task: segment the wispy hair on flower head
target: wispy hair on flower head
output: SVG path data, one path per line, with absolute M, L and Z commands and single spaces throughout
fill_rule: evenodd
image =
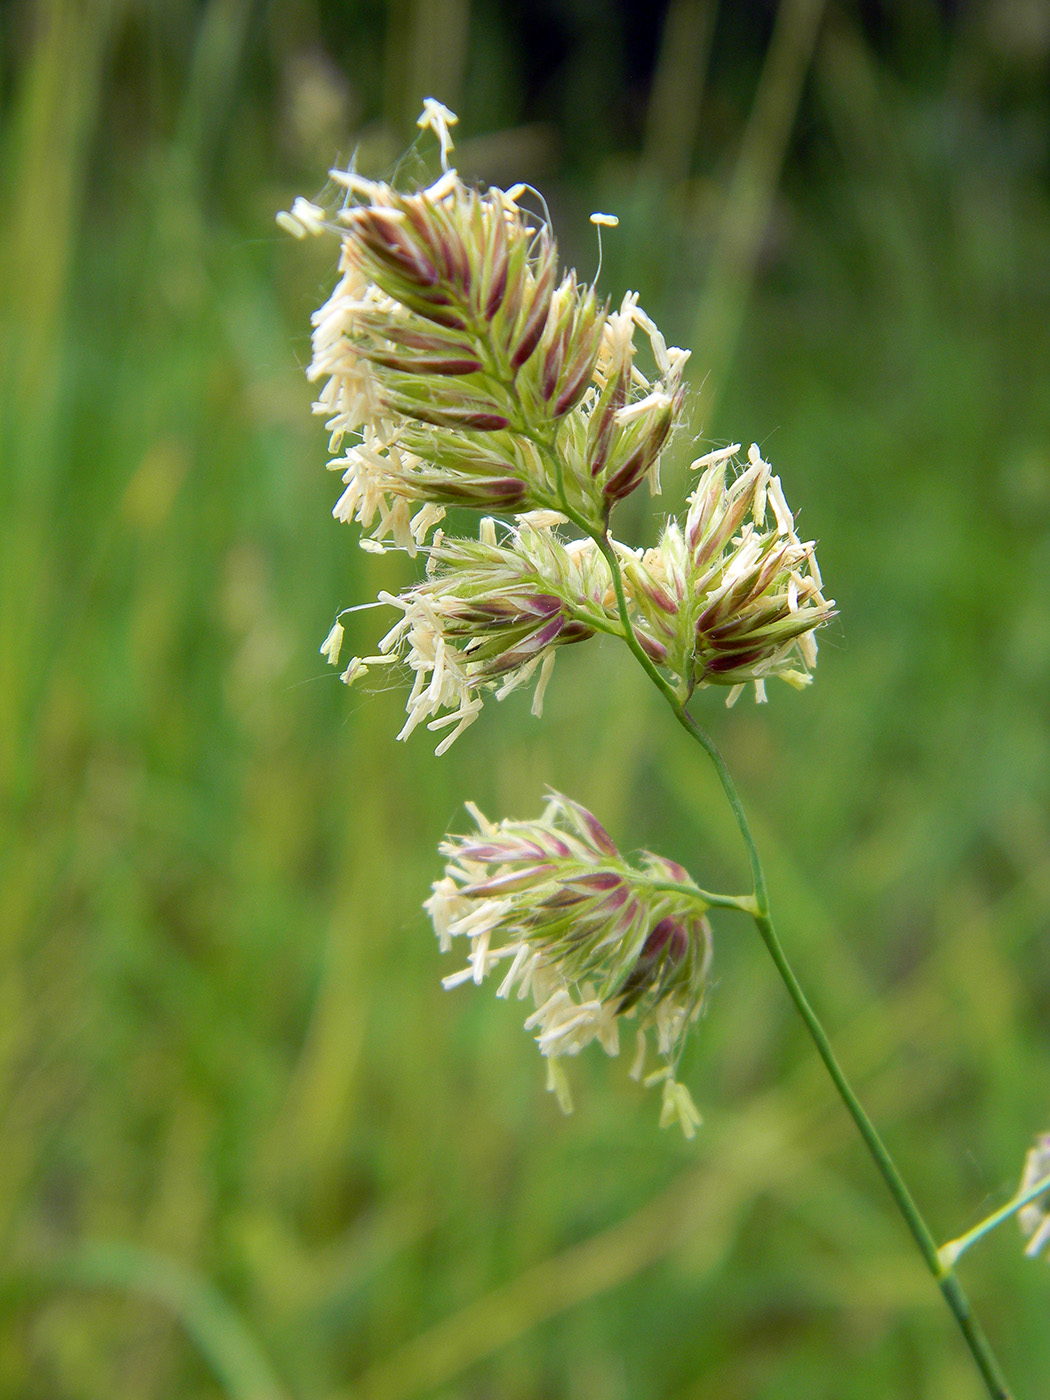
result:
M 621 1021 L 634 1021 L 638 1031 L 632 1076 L 663 1087 L 662 1126 L 676 1120 L 690 1137 L 701 1119 L 686 1088 L 674 1078 L 687 1030 L 698 1019 L 707 985 L 712 946 L 704 896 L 679 864 L 643 851 L 639 869 L 626 862 L 602 825 L 586 808 L 554 792 L 538 820 L 489 822 L 471 803 L 467 806 L 477 825 L 476 835 L 448 838 L 440 847 L 449 864 L 425 904 L 444 952 L 461 936 L 471 944 L 465 969 L 444 979 L 447 988 L 469 981 L 479 984 L 495 969 L 502 973 L 498 997 L 532 998 L 535 1009 L 525 1020 L 548 1064 L 548 1083 L 567 1112 L 572 1100 L 560 1059 L 576 1055 L 595 1039 L 610 1056 L 618 1055 Z M 652 1035 L 662 1066 L 644 1075 L 647 1035 Z

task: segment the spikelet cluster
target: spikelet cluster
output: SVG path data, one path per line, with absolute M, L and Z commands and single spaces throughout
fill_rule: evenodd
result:
M 591 540 L 563 541 L 557 533 L 558 518 L 526 513 L 498 539 L 496 520 L 483 518 L 477 540 L 437 536 L 430 550 L 426 578 L 397 596 L 381 592 L 380 601 L 400 610 L 403 616 L 379 642 L 376 656 L 352 659 L 342 677 L 348 684 L 365 675 L 371 666 L 401 662 L 415 678 L 406 706 L 409 717 L 398 738 L 405 740 L 422 720 L 430 731 L 449 730 L 435 751 L 441 755 L 480 713 L 485 692 L 493 692 L 499 700 L 535 679 L 532 713 L 539 717 L 558 649 L 593 636 L 597 629 L 614 632 L 620 628 L 608 564 Z M 337 638 L 329 637 L 323 650 L 333 665 L 338 661 L 342 627 Z
M 315 317 L 309 378 L 322 386 L 314 409 L 324 416 L 344 489 L 332 513 L 369 533 L 361 543 L 375 549 L 388 539 L 412 553 L 436 538 L 425 582 L 398 596 L 379 596 L 404 614 L 371 657 L 355 658 L 341 674 L 350 683 L 374 665 L 403 661 L 413 678 L 403 739 L 422 722 L 443 731 L 440 753 L 476 718 L 487 688 L 503 696 L 538 674 L 536 713 L 557 647 L 603 631 L 625 636 L 609 573 L 595 542 L 604 535 L 621 563 L 630 627 L 683 699 L 711 684 L 726 688 L 731 704 L 748 681 L 762 700 L 770 677 L 801 688 L 812 679 L 817 631 L 835 612 L 824 596 L 812 544 L 799 540 L 779 481 L 754 446 L 741 469 L 733 446 L 694 462 L 702 472 L 683 521 L 669 519 L 655 548 L 634 551 L 607 532 L 612 509 L 644 481 L 658 490 L 660 455 L 683 416 L 685 352 L 669 345 L 631 292 L 611 311 L 572 271 L 562 272 L 550 228 L 523 208 L 524 187 L 471 189 L 448 164 L 454 115 L 429 98 L 419 124 L 435 130 L 445 169 L 429 187 L 407 193 L 348 171 L 330 172 L 346 198 L 333 216 L 300 198 L 281 222 L 297 235 L 334 233 L 339 242 L 340 281 Z M 499 547 L 483 530 L 479 541 L 447 539 L 439 528 L 450 505 L 519 518 Z M 570 522 L 590 538 L 572 542 L 536 522 Z M 335 663 L 343 629 L 338 622 L 321 649 Z M 636 359 L 639 335 L 647 342 L 652 368 L 647 376 Z
M 448 838 L 441 847 L 449 862 L 426 905 L 444 952 L 461 938 L 470 944 L 466 968 L 444 979 L 447 988 L 471 981 L 478 984 L 499 970 L 498 997 L 530 998 L 535 1008 L 525 1020 L 548 1064 L 548 1083 L 567 1112 L 572 1105 L 561 1059 L 576 1055 L 594 1040 L 611 1056 L 619 1054 L 621 1022 L 632 1021 L 638 1033 L 632 1076 L 663 1087 L 662 1125 L 676 1120 L 691 1137 L 700 1118 L 685 1087 L 676 1081 L 674 1072 L 688 1028 L 700 1015 L 711 961 L 711 931 L 703 912 L 707 906 L 685 870 L 674 862 L 643 852 L 640 870 L 626 862 L 602 825 L 587 809 L 555 792 L 538 820 L 489 822 L 473 805 L 467 805 L 478 827 L 474 835 Z M 653 1038 L 660 1067 L 645 1074 L 647 1037 Z
M 332 233 L 339 239 L 339 282 L 313 319 L 313 353 L 307 377 L 322 386 L 314 410 L 324 417 L 345 489 L 333 513 L 414 550 L 452 504 L 501 512 L 571 506 L 597 528 L 605 528 L 612 507 L 645 480 L 657 482 L 659 454 L 683 405 L 686 352 L 669 347 L 631 294 L 613 315 L 573 271 L 562 271 L 549 227 L 522 208 L 524 189 L 470 188 L 448 167 L 431 186 L 409 194 L 349 171 L 332 170 L 331 177 L 345 192 L 345 204 L 333 215 L 300 198 L 281 221 L 299 235 Z M 648 336 L 658 372 L 648 379 L 634 363 L 638 328 Z M 447 115 L 437 122 L 445 159 L 451 147 Z
M 727 702 L 731 705 L 746 682 L 754 682 L 758 699 L 765 699 L 765 680 L 776 676 L 798 689 L 810 683 L 817 656 L 816 630 L 834 615 L 834 603 L 824 598 L 813 543 L 799 541 L 780 481 L 752 444 L 746 469 L 730 475 L 739 444 L 701 458 L 693 466 L 703 472 L 689 500 L 685 521 L 669 520 L 656 547 L 625 561 L 628 589 L 638 612 L 638 635 L 651 658 L 672 675 L 685 698 L 697 688 L 712 685 L 731 687 Z

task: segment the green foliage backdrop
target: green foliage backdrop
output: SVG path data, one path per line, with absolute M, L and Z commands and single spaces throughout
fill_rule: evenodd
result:
M 942 12 L 934 3 L 730 5 L 291 0 L 37 0 L 0 9 L 0 800 L 0 1393 L 32 1400 L 120 1396 L 306 1400 L 727 1398 L 821 1400 L 978 1395 L 966 1356 L 754 938 L 717 920 L 716 987 L 687 1075 L 707 1122 L 693 1145 L 655 1129 L 655 1104 L 600 1054 L 576 1066 L 577 1115 L 561 1119 L 516 1011 L 468 988 L 451 994 L 419 904 L 440 868 L 435 845 L 471 797 L 493 815 L 534 815 L 547 782 L 589 804 L 625 848 L 653 845 L 712 887 L 740 883 L 743 857 L 714 781 L 620 654 L 594 643 L 560 659 L 542 725 L 512 696 L 438 761 L 424 733 L 395 746 L 403 696 L 344 691 L 316 653 L 336 610 L 410 577 L 410 565 L 362 554 L 328 514 L 336 493 L 303 375 L 309 318 L 333 271 L 273 228 L 273 213 L 359 144 L 362 167 L 385 174 L 409 141 L 422 97 L 432 92 L 461 112 L 461 168 L 494 181 L 529 179 L 547 193 L 568 261 L 594 269 L 590 209 L 616 209 L 601 285 L 616 298 L 631 285 L 674 340 L 693 346 L 697 441 L 756 440 L 779 472 L 840 606 L 811 693 L 699 708 L 738 776 L 768 863 L 777 920 L 851 1073 L 941 1236 L 957 1234 L 1011 1193 L 1032 1134 L 1050 1125 L 1050 594 L 1050 34 L 1039 6 L 992 0 Z M 1050 1276 L 1007 1227 L 965 1259 L 963 1276 L 1021 1397 L 1048 1391 Z M 692 442 L 665 474 L 665 508 L 678 498 Z M 347 642 L 366 650 L 375 618 L 364 613 Z

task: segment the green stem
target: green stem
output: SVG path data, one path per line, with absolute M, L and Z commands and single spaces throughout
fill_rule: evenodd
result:
M 733 813 L 747 852 L 752 875 L 754 894 L 754 917 L 768 913 L 768 894 L 763 866 L 738 793 L 722 755 L 713 742 L 677 697 L 673 699 L 672 708 L 676 719 L 695 741 L 702 747 L 715 768 L 728 803 Z
M 678 722 L 703 749 L 714 766 L 745 845 L 752 871 L 754 894 L 749 912 L 844 1104 L 865 1143 L 929 1269 L 958 1324 L 992 1400 L 1013 1400 L 1011 1391 L 955 1273 L 942 1261 L 934 1238 L 883 1141 L 859 1101 L 837 1059 L 821 1023 L 801 988 L 777 937 L 769 911 L 767 887 L 762 863 L 737 790 L 718 748 L 687 711 L 683 702 L 643 649 L 635 633 L 626 600 L 620 564 L 606 531 L 599 534 L 576 512 L 568 510 L 569 518 L 593 539 L 608 562 L 627 645 L 670 706 Z
M 715 745 L 676 699 L 674 707 L 676 717 L 704 749 L 713 762 L 747 848 L 755 883 L 753 915 L 758 931 L 788 991 L 845 1106 L 864 1141 L 930 1271 L 959 1326 L 992 1400 L 1012 1400 L 1012 1393 L 986 1337 L 953 1270 L 943 1263 L 935 1240 L 889 1152 L 856 1095 L 834 1053 L 825 1030 L 804 993 L 780 943 L 769 913 L 767 891 L 762 864 L 744 811 L 730 774 Z
M 946 1243 L 938 1251 L 940 1260 L 944 1268 L 951 1268 L 962 1254 L 985 1235 L 1037 1198 L 1050 1190 L 1050 1175 L 1042 1178 L 1025 1190 L 1017 1194 L 1008 1202 L 961 1236 Z
M 708 907 L 718 907 L 732 909 L 747 913 L 753 913 L 754 906 L 753 897 L 749 895 L 735 896 L 708 891 L 697 886 L 649 878 L 636 872 L 634 878 L 637 883 L 644 884 L 653 891 L 677 894 L 703 903 Z
M 598 547 L 608 563 L 624 641 L 690 737 L 702 747 L 715 768 L 748 854 L 753 883 L 752 897 L 713 897 L 709 902 L 745 910 L 749 912 L 841 1098 L 887 1186 L 919 1250 L 959 1326 L 992 1400 L 1013 1400 L 1012 1393 L 952 1267 L 939 1252 L 933 1236 L 886 1147 L 858 1099 L 838 1061 L 820 1021 L 801 988 L 778 939 L 770 916 L 767 887 L 762 863 L 735 784 L 717 747 L 688 711 L 682 698 L 647 654 L 636 633 L 628 607 L 621 565 L 607 528 L 599 528 L 568 502 L 562 458 L 555 445 L 557 428 L 549 437 L 530 428 L 524 416 L 514 428 L 532 441 L 552 469 L 555 490 L 548 504 L 561 512 Z M 516 396 L 513 382 L 505 386 L 512 401 Z
M 845 1106 L 864 1141 L 930 1271 L 958 1323 L 992 1400 L 1012 1400 L 1012 1393 L 956 1275 L 942 1261 L 935 1240 L 889 1152 L 856 1095 L 834 1053 L 825 1030 L 804 993 L 778 939 L 769 911 L 766 886 L 761 861 L 734 783 L 719 752 L 680 703 L 674 705 L 676 716 L 712 759 L 746 845 L 755 879 L 755 906 L 753 914 L 758 931 L 788 991 Z
M 820 1021 L 807 999 L 785 955 L 768 912 L 756 912 L 754 916 L 759 932 L 837 1090 L 865 1143 L 943 1296 L 956 1319 L 993 1400 L 1011 1400 L 1012 1394 L 982 1329 L 972 1311 L 958 1278 L 942 1260 L 933 1236 L 889 1152 L 853 1090 L 836 1057 Z

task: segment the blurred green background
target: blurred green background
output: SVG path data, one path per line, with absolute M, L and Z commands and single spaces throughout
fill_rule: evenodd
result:
M 356 149 L 367 173 L 389 174 L 430 92 L 461 112 L 459 167 L 490 182 L 532 181 L 547 194 L 565 257 L 590 277 L 597 259 L 589 211 L 616 210 L 601 285 L 616 301 L 630 285 L 673 340 L 690 345 L 698 403 L 658 504 L 631 502 L 618 529 L 642 541 L 681 496 L 689 457 L 714 442 L 757 440 L 782 477 L 842 615 L 825 634 L 816 685 L 727 712 L 709 691 L 695 705 L 736 772 L 766 858 L 779 928 L 854 1078 L 941 1239 L 958 1233 L 1010 1196 L 1032 1135 L 1050 1124 L 1050 14 L 1040 0 L 755 3 L 444 0 L 9 0 L 0 7 L 0 464 L 0 1394 L 33 1400 L 110 1396 L 252 1400 L 638 1400 L 863 1400 L 981 1394 L 958 1335 L 824 1077 L 761 947 L 742 921 L 717 920 L 716 986 L 687 1075 L 707 1122 L 695 1144 L 656 1129 L 658 1102 L 597 1051 L 572 1066 L 578 1112 L 560 1117 L 518 1010 L 468 988 L 442 993 L 443 963 L 419 906 L 440 869 L 435 845 L 471 797 L 492 815 L 534 815 L 549 782 L 594 808 L 625 849 L 653 845 L 715 888 L 744 884 L 742 851 L 712 776 L 623 654 L 594 642 L 559 659 L 542 724 L 516 694 L 438 760 L 424 732 L 397 746 L 404 692 L 346 692 L 316 653 L 336 610 L 412 578 L 411 562 L 362 554 L 329 513 L 337 492 L 305 379 L 309 315 L 333 282 L 330 249 L 281 236 L 272 216 Z M 1050 1271 L 1024 1259 L 1012 1224 L 967 1256 L 960 1271 L 1021 1398 L 1050 1394 Z M 361 613 L 347 645 L 369 651 L 381 621 Z

